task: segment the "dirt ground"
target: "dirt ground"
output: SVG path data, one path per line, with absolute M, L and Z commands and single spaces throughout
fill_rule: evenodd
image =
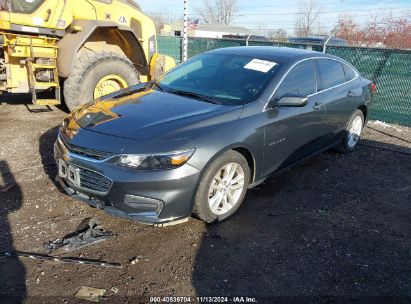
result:
M 369 123 L 360 147 L 350 155 L 342 155 L 332 151 L 324 153 L 248 192 L 245 201 L 235 216 L 220 224 L 207 225 L 195 218 L 176 226 L 160 228 L 108 216 L 103 212 L 72 199 L 60 191 L 53 182 L 57 170 L 53 164 L 52 145 L 56 137 L 58 125 L 66 113 L 54 108 L 52 112 L 31 113 L 18 97 L 15 104 L 2 103 L 0 109 L 0 252 L 13 252 L 45 253 L 43 243 L 63 236 L 73 231 L 83 218 L 92 217 L 100 220 L 104 227 L 113 231 L 116 235 L 109 240 L 61 255 L 67 257 L 85 258 L 121 263 L 124 268 L 118 269 L 35 260 L 0 257 L 0 303 L 66 303 L 79 302 L 73 296 L 83 285 L 107 290 L 102 303 L 149 303 L 151 297 L 158 297 L 166 302 L 220 302 L 246 299 L 260 303 L 411 303 L 411 129 L 374 122 Z M 160 298 L 166 296 L 183 296 L 192 298 Z M 195 298 L 202 297 L 229 297 L 225 298 Z M 135 264 L 129 262 L 137 257 Z

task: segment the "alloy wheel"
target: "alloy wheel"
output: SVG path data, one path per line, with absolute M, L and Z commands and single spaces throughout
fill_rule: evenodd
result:
M 234 163 L 227 164 L 219 170 L 213 179 L 209 188 L 208 197 L 208 202 L 210 209 L 213 213 L 217 215 L 221 215 L 226 213 L 232 209 L 238 202 L 242 194 L 244 186 L 245 180 L 245 174 L 243 169 L 238 163 Z
M 363 126 L 363 121 L 361 117 L 360 116 L 356 116 L 353 120 L 350 127 L 348 131 L 348 141 L 347 143 L 350 148 L 353 148 L 357 143 L 361 135 Z

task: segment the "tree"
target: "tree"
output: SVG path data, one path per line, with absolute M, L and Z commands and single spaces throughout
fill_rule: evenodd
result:
M 149 13 L 149 15 L 155 24 L 157 31 L 161 29 L 162 25 L 174 23 L 177 19 L 175 15 L 174 15 L 169 11 L 165 9 L 160 10 L 155 12 Z
M 344 15 L 339 18 L 339 19 L 337 23 L 336 30 L 336 36 L 347 41 L 349 45 L 360 45 L 362 41 L 364 41 L 363 33 L 358 23 L 356 23 L 351 15 Z
M 388 47 L 395 48 L 411 48 L 411 23 L 405 18 L 399 17 L 395 17 L 391 15 L 382 19 L 382 24 L 384 24 L 384 45 Z
M 267 28 L 267 24 L 263 23 L 259 24 L 258 24 L 256 29 L 253 29 L 253 34 L 263 36 L 267 36 L 267 35 L 269 31 Z
M 384 34 L 384 29 L 382 25 L 379 21 L 377 15 L 375 15 L 370 17 L 362 31 L 363 35 L 364 43 L 368 46 L 372 47 L 383 46 Z
M 288 40 L 287 36 L 287 32 L 285 29 L 281 29 L 281 28 L 274 31 L 269 32 L 267 36 L 268 36 L 269 39 L 278 42 L 287 42 Z
M 320 14 L 317 4 L 315 0 L 307 0 L 300 3 L 299 6 L 295 23 L 295 34 L 299 37 L 303 37 L 312 34 L 317 31 L 318 33 L 318 26 L 316 22 Z
M 235 14 L 239 11 L 238 0 L 203 0 L 203 4 L 201 8 L 196 9 L 206 23 L 222 24 L 227 25 L 231 24 L 235 18 Z
M 339 18 L 337 28 L 336 36 L 343 39 L 347 40 L 350 45 L 362 45 L 370 47 L 378 47 L 403 48 L 411 48 L 411 23 L 404 17 L 395 17 L 391 14 L 382 18 L 378 18 L 378 16 L 371 16 L 362 27 L 354 21 L 352 17 L 347 15 Z

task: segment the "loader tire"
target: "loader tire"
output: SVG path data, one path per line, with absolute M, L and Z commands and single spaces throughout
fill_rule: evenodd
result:
M 78 54 L 74 62 L 72 74 L 65 81 L 63 87 L 64 100 L 67 107 L 70 111 L 83 104 L 123 88 L 140 83 L 139 74 L 130 60 L 124 55 L 106 51 L 93 51 L 83 49 Z

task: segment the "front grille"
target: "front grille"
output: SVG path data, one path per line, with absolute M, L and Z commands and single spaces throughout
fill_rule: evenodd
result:
M 72 153 L 82 156 L 97 160 L 101 160 L 106 159 L 112 156 L 113 154 L 109 152 L 100 151 L 86 148 L 71 144 L 66 140 L 64 135 L 60 134 L 59 138 L 61 143 L 62 144 L 63 144 L 66 149 Z
M 87 190 L 88 189 L 94 191 L 105 193 L 109 191 L 111 187 L 112 183 L 112 181 L 106 177 L 96 172 L 83 168 L 79 168 L 80 170 L 80 181 L 81 187 Z

